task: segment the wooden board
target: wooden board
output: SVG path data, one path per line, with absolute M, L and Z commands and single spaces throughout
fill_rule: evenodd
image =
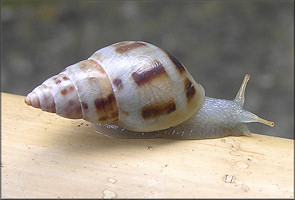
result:
M 91 124 L 83 120 L 71 120 L 27 106 L 24 102 L 24 97 L 10 94 L 2 93 L 2 159 L 1 163 L 2 177 L 1 188 L 2 198 L 151 198 L 155 197 L 164 198 L 216 198 L 220 197 L 243 198 L 255 197 L 294 198 L 294 140 L 266 136 L 253 133 L 250 137 L 227 137 L 218 139 L 198 140 L 141 139 L 112 139 L 96 133 L 91 129 Z

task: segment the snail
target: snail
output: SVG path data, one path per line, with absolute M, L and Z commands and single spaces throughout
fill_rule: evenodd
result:
M 261 118 L 243 108 L 245 91 L 250 75 L 246 74 L 239 90 L 234 100 L 216 99 L 205 96 L 205 91 L 201 84 L 197 83 L 181 62 L 164 50 L 152 44 L 141 41 L 122 41 L 97 50 L 87 59 L 67 67 L 58 74 L 46 80 L 25 97 L 25 103 L 30 106 L 54 113 L 63 117 L 73 119 L 83 119 L 92 123 L 94 130 L 99 133 L 110 137 L 125 138 L 154 138 L 158 137 L 178 139 L 194 139 L 217 138 L 232 135 L 237 136 L 251 134 L 245 123 L 254 122 L 262 123 L 273 127 L 274 123 Z

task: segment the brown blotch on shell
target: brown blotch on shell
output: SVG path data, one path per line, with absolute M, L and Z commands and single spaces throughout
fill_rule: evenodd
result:
M 80 62 L 82 62 L 79 67 L 82 71 L 84 71 L 93 70 L 93 69 L 98 71 L 99 73 L 106 74 L 105 70 L 102 67 L 98 62 L 90 58 L 90 59 L 82 61 Z
M 168 114 L 176 110 L 176 106 L 174 100 L 171 101 L 165 104 L 151 105 L 144 106 L 142 109 L 141 114 L 144 120 L 145 119 L 152 119 L 158 117 L 158 116 Z
M 75 88 L 72 86 L 70 86 L 69 89 L 70 91 L 74 91 Z
M 120 90 L 120 89 L 124 89 L 123 88 L 122 80 L 118 78 L 117 78 L 113 80 L 113 84 Z
M 68 80 L 69 78 L 65 76 L 63 76 L 63 80 Z
M 192 82 L 188 79 L 186 79 L 185 82 L 185 90 L 188 103 L 191 99 L 192 99 L 196 92 L 196 90 Z
M 62 89 L 61 92 L 62 95 L 66 95 L 67 93 L 67 89 Z
M 55 82 L 58 86 L 61 82 L 61 80 L 55 80 Z
M 153 79 L 159 76 L 164 74 L 168 76 L 166 72 L 164 67 L 162 66 L 161 62 L 157 61 L 155 61 L 152 65 L 151 67 L 144 71 L 141 71 L 140 69 L 137 71 L 132 73 L 132 77 L 136 84 L 139 85 L 139 86 L 149 82 Z
M 81 104 L 83 108 L 84 109 L 88 109 L 88 104 L 84 102 L 81 103 Z
M 115 97 L 113 93 L 110 93 L 107 98 L 99 98 L 95 99 L 95 106 L 99 114 L 102 115 L 101 113 L 104 113 L 103 117 L 105 114 L 108 120 L 109 119 L 116 119 L 118 117 L 118 113 L 116 105 L 116 101 Z
M 185 71 L 185 68 L 178 59 L 173 56 L 167 52 L 166 52 L 170 59 L 174 64 L 174 65 L 179 72 L 182 73 Z
M 117 44 L 119 46 L 116 48 L 116 52 L 121 54 L 127 52 L 136 48 L 146 46 L 146 44 L 140 42 L 136 42 L 128 43 L 130 42 L 126 43 L 125 42 Z

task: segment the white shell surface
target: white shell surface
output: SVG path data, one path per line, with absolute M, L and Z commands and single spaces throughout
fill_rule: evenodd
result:
M 198 111 L 204 100 L 205 93 L 203 87 L 195 81 L 182 64 L 175 58 L 163 50 L 151 44 L 145 42 L 125 41 L 108 46 L 95 52 L 89 59 L 98 62 L 104 69 L 110 80 L 116 98 L 119 114 L 118 121 L 118 125 L 130 130 L 137 131 L 152 131 L 164 129 L 174 126 L 190 118 L 192 114 Z
M 25 102 L 29 105 L 50 112 L 54 112 L 61 116 L 68 118 L 81 118 L 94 123 L 117 125 L 128 130 L 135 131 L 148 132 L 165 129 L 175 126 L 187 120 L 195 113 L 199 110 L 204 100 L 205 94 L 203 87 L 195 81 L 182 64 L 174 57 L 165 51 L 149 43 L 138 41 L 123 41 L 100 49 L 87 59 L 69 66 L 57 75 L 49 78 L 27 95 Z

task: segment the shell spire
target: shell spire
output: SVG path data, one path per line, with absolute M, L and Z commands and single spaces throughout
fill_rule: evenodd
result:
M 44 111 L 55 113 L 63 117 L 73 119 L 82 119 L 95 123 L 99 122 L 104 123 L 108 123 L 117 122 L 118 114 L 116 101 L 109 78 L 102 67 L 96 61 L 90 60 L 84 60 L 69 66 L 57 75 L 54 76 L 46 80 L 40 85 L 34 89 L 31 93 L 29 93 L 25 99 L 25 103 L 30 106 L 37 108 L 39 108 Z
M 46 80 L 40 85 L 37 87 L 25 97 L 25 103 L 30 106 L 37 108 L 39 108 L 44 111 L 55 113 L 59 115 L 67 118 L 76 119 L 82 118 L 81 106 L 79 100 L 78 95 L 72 82 L 66 74 L 61 73 Z

